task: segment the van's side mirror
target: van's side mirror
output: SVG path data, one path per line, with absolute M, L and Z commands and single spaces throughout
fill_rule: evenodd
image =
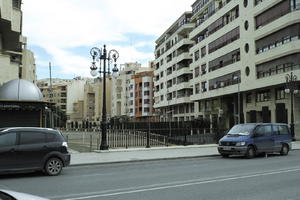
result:
M 255 133 L 252 135 L 252 139 L 253 138 L 259 137 L 259 134 Z

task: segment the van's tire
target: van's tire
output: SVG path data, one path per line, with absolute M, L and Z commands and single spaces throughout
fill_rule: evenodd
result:
M 282 155 L 288 155 L 289 151 L 289 148 L 287 144 L 282 144 L 282 147 L 280 153 Z
M 254 147 L 252 146 L 248 146 L 247 151 L 245 157 L 246 155 L 246 158 L 250 159 L 255 157 L 256 152 L 255 151 Z
M 44 169 L 47 175 L 52 176 L 56 176 L 60 174 L 62 170 L 63 166 L 63 165 L 62 161 L 58 158 L 54 157 L 50 158 L 49 158 L 46 163 Z

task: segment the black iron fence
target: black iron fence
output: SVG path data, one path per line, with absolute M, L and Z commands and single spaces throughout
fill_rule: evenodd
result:
M 120 126 L 111 126 L 108 130 L 107 138 L 107 142 L 110 148 L 139 148 L 160 146 L 181 145 L 208 144 L 214 144 L 225 134 L 226 130 L 218 129 L 204 128 L 182 127 L 177 127 L 167 124 L 170 127 L 163 126 L 159 127 L 157 126 L 155 127 L 152 123 L 146 127 L 142 127 L 136 124 L 132 127 L 128 126 L 128 124 Z M 101 142 L 101 133 L 99 129 L 71 129 L 66 130 L 60 130 L 68 142 L 70 148 L 78 151 L 83 152 L 98 150 Z

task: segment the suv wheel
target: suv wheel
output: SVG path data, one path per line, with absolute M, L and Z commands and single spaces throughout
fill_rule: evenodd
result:
M 288 155 L 289 149 L 287 145 L 285 144 L 283 144 L 280 152 L 281 155 Z
M 246 153 L 246 158 L 250 159 L 254 157 L 255 157 L 255 150 L 253 146 L 249 146 Z
M 222 154 L 220 155 L 224 158 L 228 158 L 229 156 L 229 154 Z
M 55 176 L 60 174 L 62 170 L 63 166 L 63 164 L 61 160 L 57 158 L 51 158 L 47 160 L 45 167 L 45 172 L 50 176 Z

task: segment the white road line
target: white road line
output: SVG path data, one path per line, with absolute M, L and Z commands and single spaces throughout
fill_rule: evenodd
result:
M 262 176 L 274 175 L 278 174 L 285 173 L 300 171 L 300 168 L 290 168 L 288 169 L 283 169 L 275 171 L 268 171 L 259 173 L 251 174 L 238 175 L 232 176 L 228 176 L 214 177 L 209 179 L 203 180 L 205 179 L 198 179 L 186 181 L 180 181 L 161 184 L 150 185 L 146 186 L 141 186 L 137 187 L 127 188 L 112 190 L 105 191 L 96 193 L 97 192 L 90 193 L 86 193 L 76 194 L 77 197 L 64 196 L 51 197 L 54 198 L 59 198 L 65 200 L 79 200 L 95 198 L 104 197 L 115 196 L 127 194 L 139 193 L 143 192 L 159 190 L 175 188 L 190 186 L 203 184 L 221 182 L 241 179 L 257 177 Z

